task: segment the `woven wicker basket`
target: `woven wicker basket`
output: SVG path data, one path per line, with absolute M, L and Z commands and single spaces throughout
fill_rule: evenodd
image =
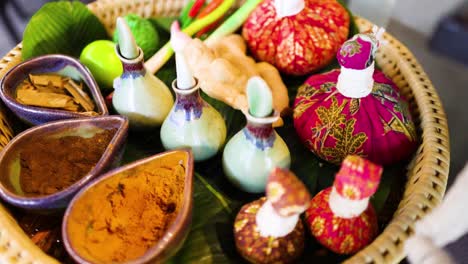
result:
M 445 114 L 438 96 L 430 80 L 412 54 L 406 47 L 388 33 L 384 35 L 389 44 L 381 48 L 377 57 L 377 62 L 385 74 L 393 79 L 403 93 L 409 100 L 414 110 L 413 114 L 419 127 L 419 131 L 421 138 L 421 144 L 408 169 L 408 177 L 403 197 L 391 221 L 380 236 L 370 245 L 349 259 L 346 263 L 397 263 L 404 257 L 403 248 L 404 241 L 411 235 L 415 221 L 421 218 L 434 207 L 440 203 L 445 191 L 449 168 L 449 143 L 447 123 Z M 40 263 L 57 263 L 57 261 L 48 256 L 35 246 L 4 207 L 0 203 L 0 263 L 23 263 L 27 264 Z M 89 5 L 90 10 L 96 14 L 107 29 L 109 33 L 113 31 L 116 17 L 129 13 L 135 13 L 144 17 L 159 16 L 172 16 L 177 15 L 184 4 L 184 0 L 136 0 L 132 1 L 118 0 L 99 0 Z M 21 61 L 21 43 L 0 60 L 0 79 L 5 75 L 6 71 Z M 0 145 L 4 145 L 12 138 L 13 134 L 5 114 L 0 110 Z M 357 23 L 361 31 L 371 28 L 372 24 L 366 20 L 358 18 Z

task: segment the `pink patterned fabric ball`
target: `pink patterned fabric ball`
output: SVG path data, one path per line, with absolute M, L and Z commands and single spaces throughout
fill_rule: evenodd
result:
M 370 66 L 374 61 L 374 57 L 378 47 L 378 42 L 376 38 L 371 34 L 357 34 L 352 38 L 344 43 L 338 51 L 336 56 L 338 61 L 341 66 L 350 69 L 359 70 L 363 70 Z
M 409 112 L 408 105 L 396 85 L 381 72 L 376 69 L 373 74 L 374 85 L 370 94 L 361 98 L 352 98 L 342 95 L 336 88 L 340 70 L 333 70 L 329 72 L 311 76 L 299 90 L 294 105 L 294 126 L 300 138 L 311 151 L 321 158 L 335 164 L 340 164 L 347 155 L 357 155 L 368 159 L 378 164 L 385 165 L 391 164 L 405 159 L 414 151 L 417 141 L 415 127 Z
M 340 195 L 344 198 L 351 200 L 359 200 L 367 198 L 371 196 L 377 191 L 380 181 L 383 168 L 361 157 L 350 155 L 345 158 L 338 173 L 336 174 L 333 186 L 335 187 L 339 195 Z
M 310 207 L 306 212 L 306 220 L 313 236 L 323 245 L 334 252 L 340 254 L 353 254 L 365 247 L 375 238 L 378 232 L 378 227 L 376 214 L 374 209 L 370 203 L 366 210 L 358 216 L 353 218 L 341 218 L 334 215 L 329 206 L 329 198 L 332 188 L 332 186 L 320 192 L 312 199 Z

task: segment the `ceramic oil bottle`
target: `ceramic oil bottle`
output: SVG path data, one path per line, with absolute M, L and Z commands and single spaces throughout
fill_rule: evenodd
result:
M 119 17 L 117 20 L 117 30 L 119 30 L 119 36 L 118 45 L 116 45 L 116 52 L 122 63 L 124 71 L 122 75 L 114 81 L 114 85 L 115 91 L 113 97 L 113 105 L 115 109 L 119 114 L 128 117 L 131 129 L 142 129 L 156 127 L 160 126 L 170 111 L 174 102 L 173 97 L 169 89 L 163 82 L 147 71 L 144 66 L 143 55 L 142 49 L 138 47 L 130 30 L 124 19 Z
M 273 111 L 271 91 L 264 80 L 259 77 L 252 77 L 247 84 L 247 94 L 249 107 L 249 111 L 245 115 L 247 119 L 247 125 L 232 138 L 226 145 L 223 155 L 223 168 L 226 175 L 231 182 L 238 187 L 246 192 L 257 193 L 264 192 L 267 178 L 273 168 L 278 167 L 285 168 L 289 168 L 291 161 L 289 149 L 281 137 L 277 134 L 272 125 L 279 117 L 279 112 Z
M 193 76 L 191 71 L 185 59 L 183 52 L 185 45 L 191 39 L 181 31 L 177 22 L 172 25 L 171 32 L 171 42 L 176 55 L 176 63 L 177 79 L 172 83 L 172 87 L 176 95 L 176 101 L 171 111 L 163 123 L 161 130 L 161 140 L 165 149 L 172 149 L 191 146 L 195 161 L 202 161 L 210 158 L 216 154 L 224 144 L 227 132 L 225 122 L 221 115 L 210 105 L 201 98 L 199 90 L 199 83 Z

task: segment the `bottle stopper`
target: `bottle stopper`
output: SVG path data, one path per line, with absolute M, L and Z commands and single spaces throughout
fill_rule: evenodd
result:
M 256 76 L 249 79 L 247 83 L 247 96 L 250 114 L 255 117 L 261 118 L 269 116 L 273 111 L 273 99 L 271 91 L 267 84 L 261 77 Z
M 131 60 L 136 59 L 139 55 L 139 49 L 137 45 L 133 35 L 128 25 L 125 20 L 121 17 L 118 17 L 116 22 L 117 30 L 119 31 L 119 35 L 118 42 L 120 55 L 124 57 L 126 59 Z
M 176 56 L 176 67 L 177 79 L 176 83 L 178 89 L 188 89 L 193 88 L 196 84 L 193 74 L 188 64 L 184 53 L 184 49 L 187 44 L 191 39 L 189 36 L 181 31 L 179 23 L 176 20 L 171 27 L 171 43 L 172 47 L 175 52 Z

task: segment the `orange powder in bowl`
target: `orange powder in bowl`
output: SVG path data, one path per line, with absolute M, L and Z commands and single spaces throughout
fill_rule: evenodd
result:
M 67 232 L 72 246 L 80 256 L 90 261 L 98 263 L 123 262 L 135 259 L 145 254 L 147 250 L 158 242 L 175 218 L 181 205 L 184 187 L 184 177 L 185 169 L 181 164 L 170 167 L 160 164 L 156 168 L 150 164 L 141 165 L 122 172 L 101 182 L 93 187 L 77 200 L 69 215 Z

